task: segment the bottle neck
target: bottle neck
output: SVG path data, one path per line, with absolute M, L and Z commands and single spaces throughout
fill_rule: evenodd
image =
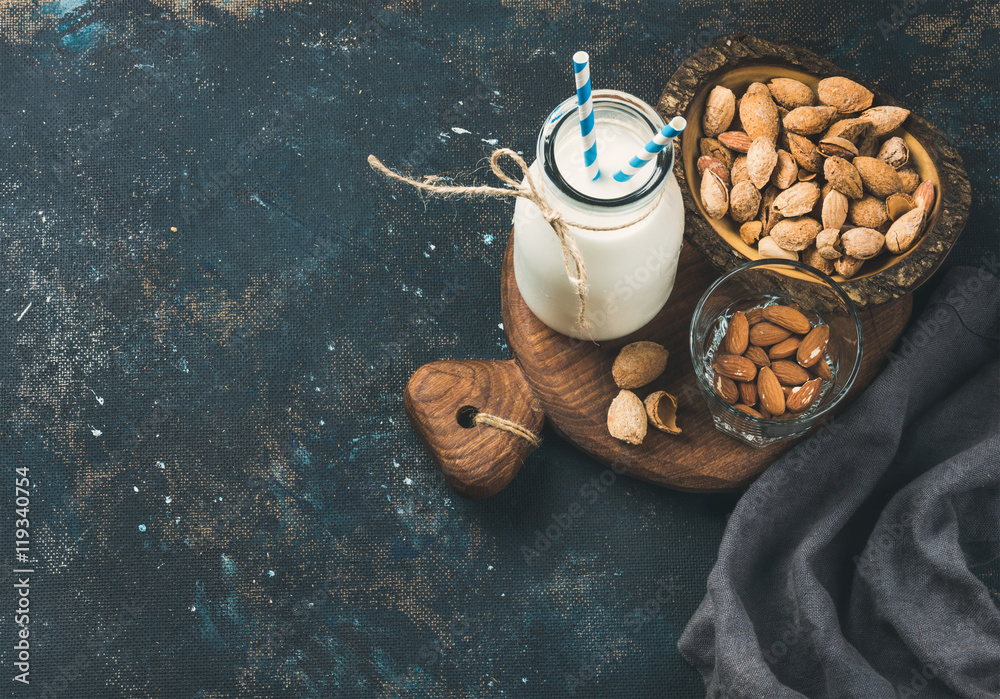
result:
M 641 150 L 664 125 L 663 119 L 645 102 L 625 93 L 606 90 L 593 92 L 594 111 L 598 142 L 598 159 L 601 169 L 600 179 L 590 181 L 583 165 L 583 151 L 575 98 L 569 99 L 554 110 L 540 132 L 537 147 L 537 175 L 550 202 L 564 212 L 573 212 L 580 221 L 591 217 L 610 218 L 640 214 L 657 203 L 672 171 L 674 153 L 672 143 L 648 163 L 630 180 L 624 183 L 615 181 L 613 177 L 630 158 Z

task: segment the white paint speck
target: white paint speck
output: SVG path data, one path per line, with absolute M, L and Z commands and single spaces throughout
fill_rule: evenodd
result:
M 20 322 L 20 321 L 24 316 L 30 308 L 32 306 L 33 302 L 29 302 L 29 303 L 24 309 L 18 317 L 16 322 Z
M 494 236 L 493 236 L 489 234 L 485 234 L 484 236 L 483 234 L 483 241 L 486 245 L 490 245 L 492 244 L 494 240 Z
M 274 577 L 276 573 L 275 572 L 274 570 L 268 570 L 268 576 L 270 577 Z
M 457 134 L 471 134 L 471 132 L 465 129 L 458 127 L 452 127 L 452 131 Z
M 412 485 L 412 479 L 408 477 L 407 477 L 402 481 L 407 485 Z
M 172 501 L 172 497 L 170 496 L 166 496 L 165 499 L 165 503 L 170 504 Z
M 502 322 L 500 323 L 498 323 L 498 328 L 502 330 L 504 329 L 504 326 Z
M 481 139 L 481 141 L 489 145 L 494 145 L 494 146 L 498 144 L 498 139 L 494 138 L 489 138 L 491 139 Z
M 400 466 L 400 465 L 397 460 L 393 459 L 393 467 L 395 468 L 399 468 Z
M 133 489 L 135 493 L 139 493 L 139 488 L 137 486 L 133 486 Z
M 102 435 L 102 431 L 98 429 L 91 427 L 91 432 L 94 437 L 99 437 Z
M 160 469 L 165 469 L 165 463 L 161 461 L 157 461 L 156 464 Z

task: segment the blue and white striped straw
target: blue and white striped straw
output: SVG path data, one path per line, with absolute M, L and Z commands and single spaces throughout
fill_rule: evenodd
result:
M 600 177 L 600 171 L 597 159 L 597 147 L 589 65 L 589 55 L 584 51 L 579 51 L 574 54 L 573 59 L 578 102 L 578 111 L 584 150 L 584 163 L 588 174 L 594 181 Z
M 686 127 L 686 120 L 680 116 L 676 116 L 636 155 L 614 176 L 614 180 L 621 182 L 627 181 L 632 177 L 646 164 L 669 145 L 672 139 Z

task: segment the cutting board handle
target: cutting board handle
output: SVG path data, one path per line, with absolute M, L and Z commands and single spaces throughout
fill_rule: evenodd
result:
M 516 361 L 436 361 L 420 367 L 409 380 L 404 395 L 404 405 L 414 427 L 449 484 L 461 494 L 474 499 L 485 498 L 502 490 L 516 474 L 537 443 L 532 437 L 539 435 L 544 423 L 544 415 Z M 519 435 L 516 425 L 527 431 Z

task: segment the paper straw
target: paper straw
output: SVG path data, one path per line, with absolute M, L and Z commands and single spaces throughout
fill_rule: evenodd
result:
M 579 51 L 574 54 L 573 59 L 578 102 L 578 111 L 584 150 L 584 163 L 588 174 L 594 181 L 600 177 L 600 171 L 597 159 L 597 148 L 591 84 L 589 66 L 589 55 L 584 51 Z
M 671 143 L 672 139 L 686 127 L 686 120 L 682 117 L 676 116 L 636 155 L 614 176 L 614 180 L 624 182 L 630 179 L 640 169 Z

